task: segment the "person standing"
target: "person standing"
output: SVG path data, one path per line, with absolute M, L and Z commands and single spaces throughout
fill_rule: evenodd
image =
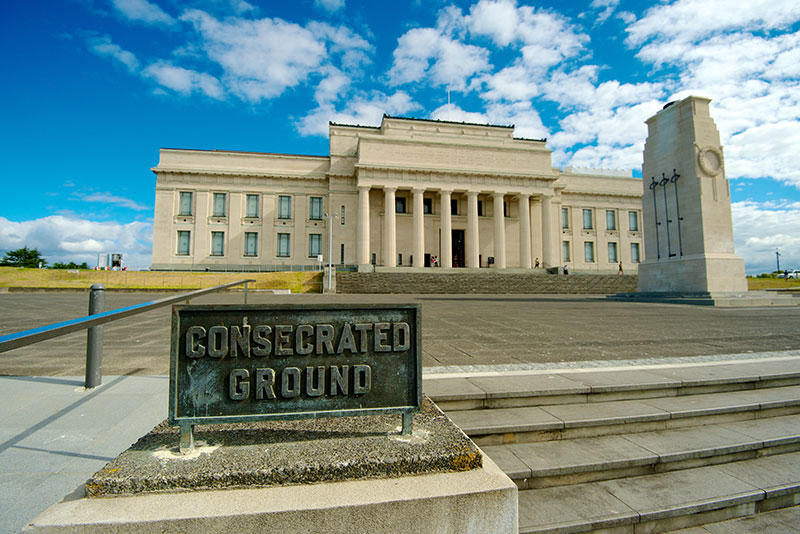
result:
M 624 274 L 623 271 L 623 265 L 621 261 L 620 260 L 618 270 L 618 274 L 620 275 Z

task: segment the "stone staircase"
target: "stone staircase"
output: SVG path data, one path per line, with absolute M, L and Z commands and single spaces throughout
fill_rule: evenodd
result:
M 637 370 L 611 370 L 508 373 L 504 376 L 425 377 L 424 390 L 519 486 L 519 532 L 526 533 L 618 532 L 633 533 L 665 532 L 795 506 L 800 500 L 800 358 L 775 358 L 744 362 L 655 367 Z M 742 532 L 726 524 L 713 532 Z M 800 517 L 800 507 L 791 511 L 791 517 Z
M 503 273 L 491 269 L 479 270 L 434 270 L 434 272 L 374 272 L 370 273 L 336 272 L 336 289 L 338 293 L 376 293 L 393 294 L 404 293 L 427 294 L 437 293 L 444 294 L 468 294 L 472 293 L 493 294 L 611 294 L 637 291 L 637 275 L 608 275 L 588 274 L 562 275 L 548 274 L 544 271 L 516 272 Z

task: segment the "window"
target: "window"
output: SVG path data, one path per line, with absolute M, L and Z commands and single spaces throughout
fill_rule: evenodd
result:
M 341 207 L 340 223 L 343 227 L 345 224 L 345 207 L 343 204 Z
M 459 214 L 458 207 L 458 199 L 455 199 L 451 198 L 451 215 L 457 215 Z
M 179 203 L 179 210 L 178 214 L 181 215 L 191 216 L 193 212 L 192 210 L 193 198 L 193 192 L 180 192 Z
M 371 256 L 371 263 L 372 265 L 376 265 L 377 257 L 376 258 L 376 253 L 372 253 Z
M 608 242 L 608 263 L 614 263 L 618 262 L 618 247 L 616 242 Z
M 213 216 L 222 217 L 226 216 L 226 193 L 213 193 L 213 208 L 212 212 Z
M 402 253 L 398 254 L 398 259 L 397 263 L 398 265 L 402 265 Z
M 629 225 L 629 231 L 639 231 L 638 218 L 638 212 L 634 211 L 628 211 Z
M 639 263 L 640 261 L 640 247 L 639 243 L 631 243 L 631 261 L 634 263 Z M 630 213 L 634 213 L 636 212 L 632 212 Z
M 478 216 L 484 216 L 483 202 L 482 200 L 478 200 L 477 202 L 477 206 Z
M 404 197 L 396 197 L 395 200 L 395 209 L 396 213 L 407 213 L 406 208 L 406 198 Z
M 431 198 L 423 198 L 423 214 L 432 214 L 433 212 L 433 199 Z
M 277 253 L 278 257 L 290 257 L 290 234 L 286 233 L 279 233 L 278 235 L 277 246 L 278 244 Z
M 291 196 L 280 195 L 278 198 L 278 219 L 291 219 Z
M 309 219 L 318 220 L 322 220 L 322 197 L 310 197 L 310 202 Z
M 321 234 L 309 234 L 309 257 L 315 258 L 322 253 Z
M 562 229 L 567 229 L 570 227 L 569 222 L 569 208 L 562 207 L 561 210 L 561 225 Z
M 592 263 L 595 261 L 594 256 L 594 242 L 584 242 L 584 254 L 586 263 Z
M 215 232 L 211 232 L 211 241 L 212 239 L 211 248 L 211 256 L 224 256 L 224 232 Z
M 592 209 L 582 209 L 583 219 L 583 230 L 589 230 L 593 229 L 593 224 Z
M 571 261 L 570 258 L 570 242 L 568 241 L 562 241 L 562 262 L 567 262 Z
M 253 218 L 259 217 L 259 195 L 255 194 L 246 194 L 246 217 Z
M 245 237 L 244 256 L 257 256 L 257 246 L 258 234 L 255 232 L 245 232 Z
M 177 231 L 177 255 L 190 255 L 190 231 Z
M 607 230 L 616 230 L 616 212 L 613 210 L 606 210 L 606 224 Z
M 345 261 L 345 246 L 343 242 L 340 246 L 340 264 L 344 265 Z
M 503 216 L 505 217 L 509 217 L 509 206 L 507 201 L 504 201 L 503 204 Z

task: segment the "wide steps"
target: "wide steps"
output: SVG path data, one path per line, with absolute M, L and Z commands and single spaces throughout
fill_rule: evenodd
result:
M 643 476 L 549 488 L 525 490 L 519 492 L 519 532 L 524 533 L 571 533 L 613 528 L 618 532 L 663 532 L 732 518 L 798 504 L 800 493 L 800 452 L 796 452 L 720 465 Z
M 705 525 L 699 532 L 726 532 L 718 522 L 800 504 L 800 358 L 768 358 L 737 362 L 659 366 L 636 369 L 523 372 L 425 378 L 424 389 L 519 487 L 519 532 L 586 532 L 655 533 Z
M 611 294 L 636 291 L 638 280 L 637 275 L 550 275 L 541 270 L 528 273 L 501 273 L 489 269 L 479 272 L 460 272 L 456 270 L 441 271 L 428 273 L 422 272 L 376 272 L 370 273 L 336 272 L 336 285 L 338 293 L 435 294 Z

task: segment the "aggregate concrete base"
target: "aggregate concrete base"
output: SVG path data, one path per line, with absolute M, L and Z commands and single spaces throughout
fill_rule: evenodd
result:
M 742 292 L 652 292 L 618 293 L 606 297 L 611 300 L 680 304 L 722 307 L 751 307 L 774 306 L 800 306 L 800 299 L 794 298 L 791 295 L 765 291 L 746 291 Z
M 31 533 L 105 533 L 196 532 L 278 533 L 297 532 L 312 533 L 369 533 L 382 532 L 405 533 L 516 533 L 518 520 L 517 486 L 485 455 L 482 467 L 468 471 L 402 477 L 249 489 L 212 490 L 175 493 L 155 493 L 113 498 L 68 498 L 50 508 L 34 520 L 24 531 Z

